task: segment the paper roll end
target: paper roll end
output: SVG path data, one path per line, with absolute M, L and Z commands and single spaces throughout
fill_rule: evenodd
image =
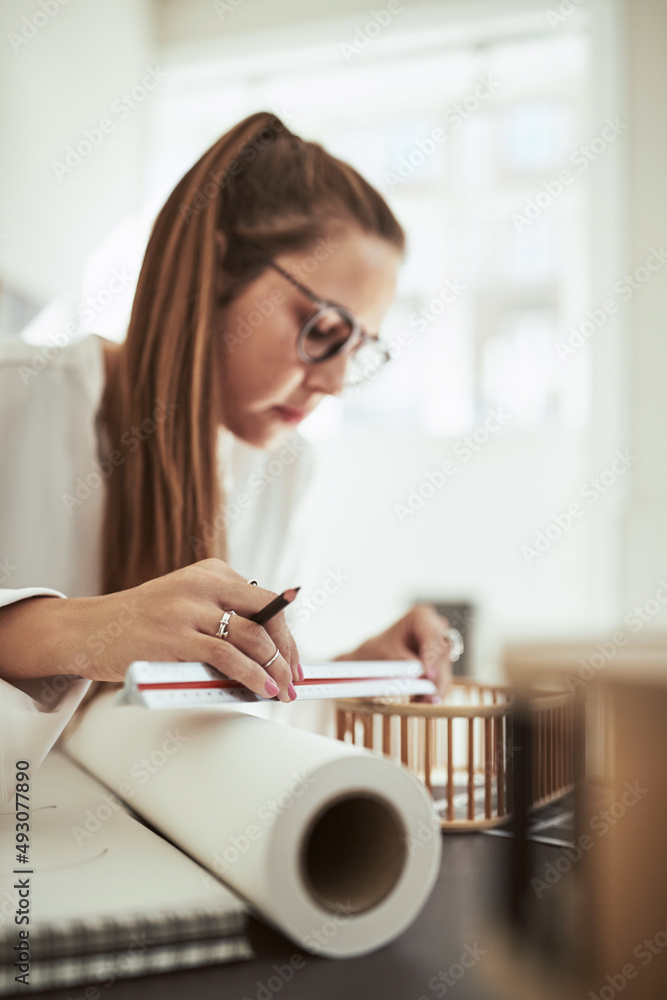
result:
M 362 914 L 380 904 L 392 891 L 399 881 L 407 861 L 407 840 L 404 825 L 399 815 L 387 800 L 357 792 L 342 796 L 326 805 L 313 820 L 302 841 L 300 867 L 303 883 L 312 900 L 322 908 L 333 913 Z

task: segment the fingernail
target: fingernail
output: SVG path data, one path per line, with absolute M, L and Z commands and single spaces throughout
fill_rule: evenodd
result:
M 299 680 L 299 681 L 303 681 L 304 679 L 304 672 L 302 667 L 300 663 L 297 664 L 297 669 Z
M 435 705 L 440 704 L 441 700 L 440 696 L 438 695 L 433 695 L 431 701 L 431 703 Z
M 279 687 L 275 681 L 271 678 L 268 678 L 265 684 L 265 689 L 268 694 L 272 697 L 276 696 L 279 692 Z
M 295 700 L 297 697 L 297 693 L 295 688 L 291 680 L 288 685 L 288 694 L 291 701 Z
M 429 679 L 434 681 L 436 678 L 436 668 L 434 664 L 430 664 L 426 666 L 426 675 Z

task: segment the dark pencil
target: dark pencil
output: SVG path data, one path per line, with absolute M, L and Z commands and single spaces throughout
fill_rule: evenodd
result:
M 293 601 L 301 588 L 297 587 L 286 590 L 275 598 L 267 605 L 255 613 L 247 616 L 248 620 L 252 621 L 263 626 Z

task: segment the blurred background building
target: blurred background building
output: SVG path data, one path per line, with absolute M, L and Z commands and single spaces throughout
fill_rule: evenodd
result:
M 150 224 L 174 184 L 204 150 L 234 123 L 255 110 L 275 111 L 294 131 L 350 161 L 385 194 L 408 232 L 409 248 L 395 304 L 383 331 L 397 359 L 386 375 L 344 401 L 327 401 L 303 429 L 320 450 L 320 473 L 303 525 L 309 533 L 312 580 L 302 581 L 311 606 L 297 627 L 297 638 L 317 655 L 330 655 L 389 623 L 416 599 L 471 604 L 475 638 L 469 670 L 488 677 L 496 673 L 501 648 L 511 640 L 665 628 L 667 616 L 661 581 L 667 571 L 667 464 L 664 457 L 667 276 L 667 122 L 665 118 L 667 9 L 662 0 L 502 0 L 492 2 L 313 0 L 10 0 L 0 7 L 2 179 L 0 190 L 0 331 L 50 345 L 89 330 L 122 340 Z M 441 485 L 438 471 L 449 460 L 456 470 Z

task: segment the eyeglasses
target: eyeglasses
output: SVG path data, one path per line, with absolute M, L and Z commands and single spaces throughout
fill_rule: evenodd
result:
M 296 348 L 300 360 L 308 364 L 322 363 L 342 353 L 349 353 L 344 383 L 347 387 L 374 380 L 379 372 L 391 358 L 390 352 L 377 336 L 365 332 L 352 312 L 345 307 L 322 299 L 272 260 L 267 263 L 311 301 L 318 308 L 303 325 L 298 334 Z

